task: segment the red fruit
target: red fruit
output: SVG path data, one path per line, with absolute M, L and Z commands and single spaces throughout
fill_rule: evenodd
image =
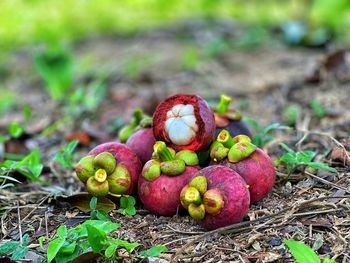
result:
M 189 204 L 189 209 L 190 215 L 196 219 L 200 225 L 209 230 L 225 226 L 239 222 L 246 216 L 249 208 L 250 200 L 250 196 L 244 180 L 238 173 L 227 167 L 220 165 L 214 165 L 198 171 L 190 185 L 199 189 L 201 188 L 201 184 L 193 181 L 200 176 L 204 176 L 207 181 L 207 189 L 202 196 L 202 200 L 202 204 Z M 191 211 L 191 205 L 197 208 Z M 182 203 L 187 203 L 184 199 Z M 202 207 L 202 205 L 204 205 L 204 212 Z M 187 186 L 185 186 L 185 192 Z
M 195 151 L 200 150 L 204 150 L 209 146 L 213 139 L 215 132 L 215 123 L 214 116 L 207 102 L 202 98 L 196 95 L 178 94 L 168 98 L 159 104 L 153 116 L 153 132 L 156 139 L 166 142 L 171 147 L 177 151 L 185 149 Z
M 256 203 L 266 197 L 272 189 L 275 182 L 276 176 L 275 168 L 272 161 L 268 155 L 261 149 L 257 148 L 249 157 L 242 160 L 236 163 L 232 163 L 227 159 L 226 159 L 218 163 L 229 167 L 241 175 L 249 186 L 250 195 L 252 204 Z
M 115 159 L 118 166 L 116 166 L 121 168 L 125 167 L 130 176 L 131 181 L 128 190 L 124 194 L 129 195 L 134 193 L 136 189 L 139 174 L 141 173 L 142 166 L 141 162 L 137 156 L 129 147 L 125 145 L 120 143 L 111 142 L 109 143 L 105 143 L 97 146 L 89 152 L 89 156 L 96 156 L 101 153 L 107 152 L 113 155 Z
M 156 141 L 154 137 L 152 128 L 144 128 L 137 131 L 127 140 L 126 145 L 131 148 L 134 152 L 139 158 L 141 160 L 142 164 L 144 164 L 149 160 L 151 159 L 153 151 L 153 146 Z
M 180 175 L 174 176 L 170 176 L 162 174 L 158 177 L 152 181 L 148 181 L 142 176 L 139 177 L 138 186 L 138 191 L 140 199 L 146 209 L 155 214 L 165 216 L 171 216 L 176 214 L 180 206 L 180 193 L 183 186 L 187 184 L 191 180 L 193 176 L 199 169 L 198 167 L 187 166 L 184 172 Z

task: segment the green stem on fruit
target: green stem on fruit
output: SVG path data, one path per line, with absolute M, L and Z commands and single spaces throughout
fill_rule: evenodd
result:
M 120 141 L 120 142 L 125 143 L 128 139 L 135 131 L 144 117 L 145 115 L 143 111 L 139 108 L 136 108 L 133 113 L 133 115 L 129 124 L 124 126 L 119 132 L 118 137 Z
M 217 114 L 222 114 L 226 113 L 229 107 L 229 105 L 232 100 L 232 98 L 226 95 L 221 95 L 219 104 L 218 105 L 216 111 Z
M 153 120 L 152 117 L 148 116 L 144 116 L 139 125 L 142 128 L 147 128 L 152 127 Z
M 224 130 L 221 130 L 217 137 L 217 141 L 223 144 L 226 148 L 230 148 L 232 147 L 234 143 L 233 139 L 230 134 L 227 130 L 223 129 Z
M 154 145 L 153 147 L 154 151 L 157 155 L 163 162 L 168 161 L 174 160 L 174 158 L 170 151 L 166 145 L 163 141 L 157 141 Z
M 105 170 L 103 169 L 99 169 L 95 172 L 94 177 L 94 178 L 97 182 L 102 183 L 107 179 L 107 174 Z

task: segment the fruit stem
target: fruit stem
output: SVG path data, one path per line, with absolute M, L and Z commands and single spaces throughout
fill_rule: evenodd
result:
M 103 169 L 99 169 L 95 172 L 94 179 L 100 183 L 102 183 L 106 180 L 107 176 L 107 174 L 105 170 Z
M 138 126 L 144 117 L 144 113 L 141 108 L 137 108 L 135 109 L 134 110 L 133 115 L 130 125 L 134 127 Z
M 230 134 L 227 130 L 224 129 L 218 134 L 217 141 L 221 143 L 227 148 L 231 148 L 234 144 L 233 138 L 232 138 Z
M 154 145 L 153 150 L 154 148 L 154 151 L 160 158 L 163 162 L 168 161 L 174 160 L 174 159 L 171 153 L 164 142 L 162 141 L 157 141 Z
M 229 105 L 232 100 L 232 98 L 228 96 L 223 94 L 224 95 L 221 95 L 219 104 L 218 105 L 216 111 L 217 114 L 222 114 L 226 113 L 229 107 Z
M 152 123 L 153 121 L 152 117 L 148 116 L 144 116 L 142 120 L 140 121 L 139 126 L 142 128 L 147 128 L 152 127 Z

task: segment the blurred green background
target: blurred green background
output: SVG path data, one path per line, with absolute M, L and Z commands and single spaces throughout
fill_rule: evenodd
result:
M 340 41 L 350 42 L 349 30 L 350 20 L 350 0 L 296 0 L 292 1 L 280 0 L 252 0 L 248 1 L 240 0 L 193 0 L 189 1 L 175 0 L 170 1 L 158 0 L 101 0 L 97 1 L 83 0 L 0 0 L 0 43 L 2 51 L 10 51 L 24 45 L 30 45 L 40 43 L 55 43 L 65 41 L 69 42 L 86 37 L 130 33 L 161 26 L 163 27 L 187 19 L 207 18 L 212 19 L 231 19 L 239 22 L 268 27 L 279 25 L 289 21 L 301 21 L 311 28 L 324 28 L 335 34 Z

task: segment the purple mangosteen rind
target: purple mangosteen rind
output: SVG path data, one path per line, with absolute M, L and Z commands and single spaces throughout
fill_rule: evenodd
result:
M 222 130 L 218 136 L 216 141 L 212 143 L 210 155 L 212 160 L 211 164 L 213 165 L 218 164 L 227 166 L 240 174 L 248 184 L 251 197 L 251 203 L 253 204 L 258 202 L 269 195 L 272 189 L 276 179 L 276 175 L 275 168 L 271 159 L 264 151 L 252 144 L 249 137 L 245 135 L 238 135 L 232 138 L 227 130 Z
M 132 134 L 127 141 L 126 144 L 129 148 L 133 150 L 136 155 L 138 156 L 142 163 L 143 164 L 144 164 L 149 160 L 152 158 L 153 148 L 153 146 L 156 141 L 153 134 L 153 129 L 151 128 L 141 128 Z
M 191 216 L 197 220 L 201 226 L 209 230 L 214 229 L 239 222 L 245 217 L 248 211 L 250 202 L 250 195 L 245 181 L 240 175 L 228 167 L 220 165 L 213 165 L 205 168 L 197 172 L 189 184 L 184 187 L 180 195 L 182 205 L 187 208 Z M 186 194 L 194 193 L 193 188 L 202 189 L 201 198 L 202 202 L 193 203 L 190 195 L 186 196 Z M 207 187 L 203 188 L 203 182 L 193 182 L 200 177 L 205 178 Z M 211 200 L 213 205 L 208 204 L 206 199 L 208 195 Z M 206 188 L 205 193 L 203 190 Z
M 153 159 L 149 160 L 144 166 L 138 182 L 138 193 L 141 201 L 146 209 L 157 215 L 168 216 L 175 215 L 180 207 L 180 192 L 183 186 L 188 183 L 199 169 L 198 164 L 198 158 L 195 152 L 187 150 L 176 152 L 170 148 L 162 141 L 157 141 L 154 145 L 153 149 L 154 149 Z
M 101 179 L 99 183 L 109 182 L 110 185 L 113 185 L 113 189 L 120 189 L 121 192 L 117 193 L 109 191 L 108 194 L 120 195 L 122 194 L 129 195 L 135 193 L 136 188 L 139 175 L 142 167 L 141 162 L 134 152 L 127 146 L 123 144 L 114 142 L 109 142 L 97 146 L 88 153 L 88 156 L 95 159 L 99 156 L 103 156 L 104 155 L 113 157 L 115 162 L 115 169 L 112 170 L 104 169 L 107 173 L 106 178 Z M 102 163 L 106 161 L 106 158 L 101 158 Z M 94 180 L 98 179 L 98 177 L 95 173 Z M 100 171 L 101 176 L 104 173 Z M 96 182 L 89 178 L 90 181 Z M 112 180 L 113 177 L 117 180 Z M 78 173 L 79 171 L 79 164 L 78 166 Z M 89 191 L 93 194 L 95 192 Z

